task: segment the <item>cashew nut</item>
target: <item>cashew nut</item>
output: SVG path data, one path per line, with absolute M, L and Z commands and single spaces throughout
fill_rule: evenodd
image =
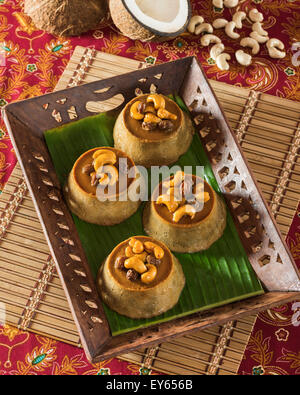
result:
M 147 98 L 147 102 L 153 102 L 156 110 L 160 108 L 165 108 L 165 100 L 163 96 L 162 95 L 154 94 L 153 95 L 149 95 Z
M 196 25 L 195 34 L 198 35 L 199 35 L 204 32 L 209 33 L 213 33 L 213 28 L 211 24 L 207 23 L 202 23 L 201 25 L 197 26 Z
M 213 0 L 213 3 L 214 7 L 218 8 L 219 9 L 223 9 L 223 0 Z
M 216 59 L 216 63 L 218 68 L 223 71 L 228 70 L 229 70 L 229 65 L 228 61 L 232 58 L 231 57 L 230 55 L 226 53 L 221 53 L 223 54 L 218 55 Z
M 194 206 L 190 205 L 185 205 L 181 207 L 173 214 L 173 221 L 177 223 L 185 216 L 189 216 L 192 220 L 194 218 L 196 214 L 196 210 Z
M 174 114 L 170 112 L 163 108 L 160 108 L 157 113 L 157 115 L 160 119 L 164 119 L 177 120 L 177 115 Z
M 119 178 L 119 175 L 118 170 L 115 166 L 109 165 L 105 165 L 98 169 L 97 173 L 97 177 L 99 177 L 100 178 L 99 183 L 101 185 L 115 185 L 117 182 Z
M 164 252 L 163 248 L 152 242 L 147 241 L 147 242 L 144 243 L 146 250 L 152 252 L 153 250 L 156 259 L 162 259 L 164 256 Z
M 158 204 L 162 204 L 166 206 L 170 212 L 175 212 L 179 205 L 179 201 L 175 201 L 174 197 L 167 194 L 163 194 L 158 197 L 156 203 Z
M 267 45 L 266 43 L 270 57 L 277 59 L 280 59 L 285 57 L 286 56 L 286 52 L 284 51 L 285 47 L 283 42 L 278 39 L 274 38 L 268 40 Z
M 284 50 L 285 47 L 283 42 L 280 40 L 276 38 L 272 38 L 268 40 L 267 44 L 266 44 L 268 49 L 270 49 L 272 47 L 279 48 L 277 49 Z
M 205 203 L 208 202 L 210 199 L 210 195 L 209 193 L 202 190 L 203 191 L 201 191 L 196 194 L 195 195 L 196 200 L 199 200 L 197 201 Z
M 227 25 L 228 21 L 227 20 L 222 18 L 219 18 L 213 21 L 213 26 L 215 29 L 219 29 L 223 28 Z
M 145 273 L 147 271 L 147 267 L 146 266 L 142 260 L 135 256 L 134 256 L 125 260 L 124 265 L 126 269 L 133 269 L 137 272 L 141 274 Z
M 175 187 L 179 185 L 184 179 L 184 175 L 185 176 L 183 171 L 177 171 L 171 180 L 165 181 L 163 182 L 163 186 L 166 187 Z
M 97 172 L 103 165 L 108 164 L 114 165 L 117 161 L 117 157 L 115 153 L 113 151 L 106 149 L 101 149 L 103 150 L 98 150 L 93 154 L 94 164 L 93 163 L 95 171 Z
M 128 259 L 129 258 L 134 256 L 134 254 L 131 247 L 129 246 L 127 246 L 125 250 L 125 255 Z
M 250 33 L 250 37 L 256 40 L 257 42 L 261 44 L 266 43 L 269 39 L 269 37 L 260 35 L 257 31 L 254 31 Z
M 251 9 L 249 13 L 249 16 L 252 22 L 262 22 L 264 19 L 264 17 L 262 13 L 261 13 L 256 9 Z
M 195 29 L 197 25 L 202 24 L 204 22 L 204 18 L 203 17 L 199 15 L 196 15 L 191 18 L 191 19 L 187 29 L 191 34 L 195 33 Z
M 136 240 L 132 248 L 133 253 L 135 254 L 139 254 L 143 252 L 144 250 L 144 246 L 143 244 L 140 240 Z
M 252 56 L 246 53 L 242 50 L 237 50 L 239 51 L 236 51 L 235 55 L 238 62 L 240 64 L 244 66 L 249 66 L 252 62 Z
M 157 268 L 155 265 L 151 264 L 147 264 L 146 266 L 148 270 L 144 273 L 141 276 L 141 281 L 146 284 L 149 284 L 154 281 L 155 278 L 157 274 Z
M 224 0 L 224 6 L 228 8 L 233 8 L 237 6 L 239 2 L 239 0 Z
M 130 109 L 130 116 L 134 119 L 138 120 L 142 120 L 144 118 L 144 114 L 143 114 L 138 111 L 138 106 L 143 103 L 141 101 L 137 101 L 133 103 Z
M 260 50 L 260 46 L 258 42 L 254 39 L 250 37 L 246 37 L 241 40 L 240 45 L 243 47 L 250 47 L 252 50 L 252 54 L 254 55 L 258 54 Z
M 152 113 L 147 113 L 144 118 L 144 122 L 149 123 L 153 123 L 157 124 L 162 121 L 161 120 L 161 119 L 154 114 Z
M 215 60 L 216 60 L 217 56 L 218 56 L 224 51 L 225 47 L 222 43 L 218 43 L 220 44 L 216 44 L 211 48 L 210 53 L 210 57 Z
M 220 38 L 215 35 L 211 34 L 205 34 L 201 39 L 201 45 L 204 46 L 208 46 L 212 43 L 221 43 L 221 42 Z
M 240 36 L 241 35 L 235 32 L 234 33 L 234 28 L 235 30 L 236 26 L 235 22 L 231 21 L 225 27 L 225 32 L 230 38 L 234 39 L 238 39 Z
M 267 31 L 263 29 L 262 24 L 261 22 L 255 22 L 252 26 L 252 30 L 257 32 L 259 35 L 264 36 L 268 36 L 268 32 Z
M 132 237 L 129 242 L 129 246 L 132 247 L 133 247 L 136 241 L 136 239 Z
M 234 21 L 236 25 L 236 28 L 241 29 L 242 27 L 242 22 L 246 17 L 246 13 L 242 11 L 238 11 L 233 15 L 232 19 L 233 23 Z

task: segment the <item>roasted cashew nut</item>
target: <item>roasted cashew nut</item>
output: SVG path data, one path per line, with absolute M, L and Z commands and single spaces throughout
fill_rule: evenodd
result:
M 256 9 L 251 9 L 249 13 L 249 18 L 250 18 L 252 22 L 263 22 L 264 18 L 263 14 L 261 13 Z
M 281 59 L 285 57 L 286 56 L 286 52 L 284 51 L 285 47 L 283 42 L 278 39 L 275 38 L 271 38 L 273 39 L 268 40 L 267 45 L 266 43 L 270 57 L 277 59 Z
M 242 21 L 247 18 L 245 17 L 247 16 L 245 12 L 241 11 L 237 11 L 233 16 L 232 19 L 233 23 L 234 21 L 236 25 L 236 28 L 241 29 L 242 27 Z
M 234 28 L 235 30 L 236 26 L 235 22 L 231 21 L 225 27 L 225 32 L 230 38 L 234 39 L 238 39 L 240 36 L 241 35 L 235 32 L 234 33 Z
M 199 35 L 204 32 L 209 33 L 213 33 L 213 28 L 211 24 L 207 23 L 202 23 L 201 25 L 197 26 L 196 25 L 195 34 L 198 35 Z
M 204 18 L 203 17 L 199 15 L 196 15 L 192 17 L 190 21 L 187 29 L 191 34 L 195 33 L 196 26 L 202 24 L 204 22 Z
M 252 26 L 252 30 L 258 33 L 259 35 L 264 36 L 268 36 L 268 32 L 267 31 L 263 29 L 262 24 L 261 22 L 255 22 Z
M 158 110 L 160 108 L 165 108 L 165 100 L 163 96 L 162 95 L 154 94 L 153 95 L 149 95 L 147 98 L 147 101 L 148 103 L 153 102 L 154 104 L 155 109 Z
M 141 276 L 141 281 L 146 284 L 151 284 L 149 283 L 153 282 L 156 277 L 157 273 L 157 268 L 155 265 L 151 264 L 147 264 L 146 266 L 148 270 L 144 273 Z
M 185 205 L 181 207 L 173 214 L 173 221 L 177 223 L 185 216 L 189 216 L 192 220 L 194 218 L 196 214 L 196 210 L 194 206 L 190 205 Z
M 160 108 L 157 112 L 157 116 L 161 119 L 177 120 L 177 115 L 174 114 L 170 112 L 163 108 Z
M 224 6 L 228 8 L 233 8 L 237 6 L 239 2 L 239 0 L 224 0 Z
M 133 103 L 130 109 L 130 116 L 134 119 L 138 120 L 142 120 L 144 118 L 144 114 L 140 113 L 138 110 L 139 105 L 143 104 L 142 103 L 141 101 L 137 101 Z
M 210 200 L 210 196 L 209 192 L 203 191 L 201 191 L 195 194 L 196 201 L 197 199 L 200 202 L 205 203 L 209 201 Z
M 166 187 L 175 187 L 179 185 L 184 180 L 184 176 L 185 176 L 183 171 L 177 171 L 172 179 L 163 182 L 163 186 Z
M 228 21 L 227 20 L 222 18 L 218 18 L 213 21 L 213 28 L 218 29 L 224 28 L 228 23 Z
M 250 33 L 250 37 L 257 41 L 257 42 L 261 44 L 266 43 L 269 39 L 269 37 L 260 35 L 257 31 L 253 31 Z
M 211 34 L 205 34 L 201 39 L 201 45 L 204 46 L 208 46 L 212 43 L 221 43 L 221 42 L 220 38 L 215 35 Z
M 216 44 L 211 48 L 210 52 L 210 56 L 213 60 L 217 60 L 216 59 L 225 49 L 225 47 L 223 43 L 218 43 L 220 44 Z
M 115 185 L 117 182 L 119 178 L 119 175 L 118 170 L 115 166 L 111 165 L 105 165 L 101 167 L 103 168 L 99 168 L 97 172 L 97 177 L 100 177 L 99 184 L 103 186 L 106 185 Z
M 215 7 L 219 9 L 223 9 L 224 3 L 223 5 L 223 0 L 213 0 L 213 3 L 214 7 Z
M 223 53 L 218 56 L 217 55 L 216 62 L 217 66 L 220 70 L 225 71 L 229 70 L 229 66 L 230 67 L 228 62 L 231 58 L 231 56 L 230 55 L 226 53 Z
M 139 240 L 136 240 L 134 244 L 133 245 L 132 250 L 134 254 L 139 254 L 143 252 L 144 251 L 144 247 L 143 243 Z
M 152 252 L 152 250 L 156 259 L 162 259 L 164 256 L 164 252 L 163 248 L 162 248 L 158 245 L 152 242 L 146 241 L 144 244 L 146 250 Z
M 166 206 L 170 212 L 175 212 L 179 205 L 179 201 L 175 201 L 174 197 L 171 196 L 167 194 L 163 194 L 158 197 L 156 203 L 158 204 L 162 204 Z
M 152 123 L 159 124 L 157 123 L 161 122 L 161 118 L 157 117 L 155 114 L 151 113 L 147 113 L 144 117 L 144 122 L 147 123 Z
M 134 256 L 125 260 L 124 265 L 126 269 L 133 269 L 137 272 L 141 274 L 145 273 L 147 271 L 147 267 L 146 266 L 142 260 L 135 256 Z
M 258 54 L 260 50 L 260 46 L 258 42 L 254 39 L 250 37 L 245 37 L 247 38 L 242 39 L 240 43 L 241 46 L 244 47 L 250 47 L 252 50 L 252 54 L 254 55 Z
M 252 62 L 252 56 L 246 53 L 242 50 L 239 50 L 235 52 L 236 59 L 238 62 L 240 64 L 244 66 L 249 66 Z
M 96 171 L 96 172 L 105 165 L 108 164 L 114 165 L 117 161 L 117 157 L 115 153 L 113 151 L 104 149 L 103 150 L 99 150 L 97 151 L 93 154 L 94 164 L 93 164 Z

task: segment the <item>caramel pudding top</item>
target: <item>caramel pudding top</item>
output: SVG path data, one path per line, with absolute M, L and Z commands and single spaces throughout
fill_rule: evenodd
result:
M 190 175 L 184 174 L 181 170 L 168 180 L 161 182 L 154 192 L 153 196 L 154 200 L 152 202 L 156 211 L 161 218 L 175 225 L 181 225 L 186 226 L 196 224 L 207 218 L 212 211 L 215 199 L 213 190 L 209 184 L 201 178 L 194 175 Z
M 173 266 L 173 262 L 171 254 L 169 250 L 164 244 L 149 237 L 143 236 L 135 236 L 117 245 L 108 258 L 108 269 L 117 282 L 122 286 L 128 289 L 137 290 L 152 288 L 166 279 L 169 275 Z
M 125 191 L 134 180 L 135 179 L 130 177 L 134 171 L 129 173 L 130 169 L 135 168 L 134 162 L 123 152 L 114 148 L 108 147 L 102 147 L 89 150 L 79 157 L 74 166 L 74 176 L 77 183 L 85 192 L 92 195 L 96 195 L 97 186 L 103 188 L 104 193 L 109 190 L 109 185 L 115 185 L 116 196 L 117 195 Z
M 178 130 L 182 122 L 183 113 L 177 104 L 172 100 L 165 96 L 156 94 L 144 94 L 146 95 L 141 95 L 129 102 L 126 106 L 124 112 L 124 123 L 128 130 L 137 137 L 145 140 L 154 141 L 159 141 L 171 136 L 173 134 Z

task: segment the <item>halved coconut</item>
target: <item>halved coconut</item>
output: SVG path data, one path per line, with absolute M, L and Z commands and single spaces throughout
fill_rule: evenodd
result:
M 185 31 L 191 16 L 191 6 L 189 0 L 110 0 L 109 5 L 112 19 L 117 28 L 126 36 L 134 40 L 148 41 L 153 40 L 158 40 L 176 37 Z

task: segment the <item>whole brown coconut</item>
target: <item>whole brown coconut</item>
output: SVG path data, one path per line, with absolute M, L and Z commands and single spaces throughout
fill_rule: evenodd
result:
M 107 0 L 51 0 L 25 0 L 24 5 L 24 10 L 27 15 L 32 18 L 33 22 L 38 29 L 44 30 L 58 36 L 75 36 L 94 28 L 100 23 L 107 14 Z

